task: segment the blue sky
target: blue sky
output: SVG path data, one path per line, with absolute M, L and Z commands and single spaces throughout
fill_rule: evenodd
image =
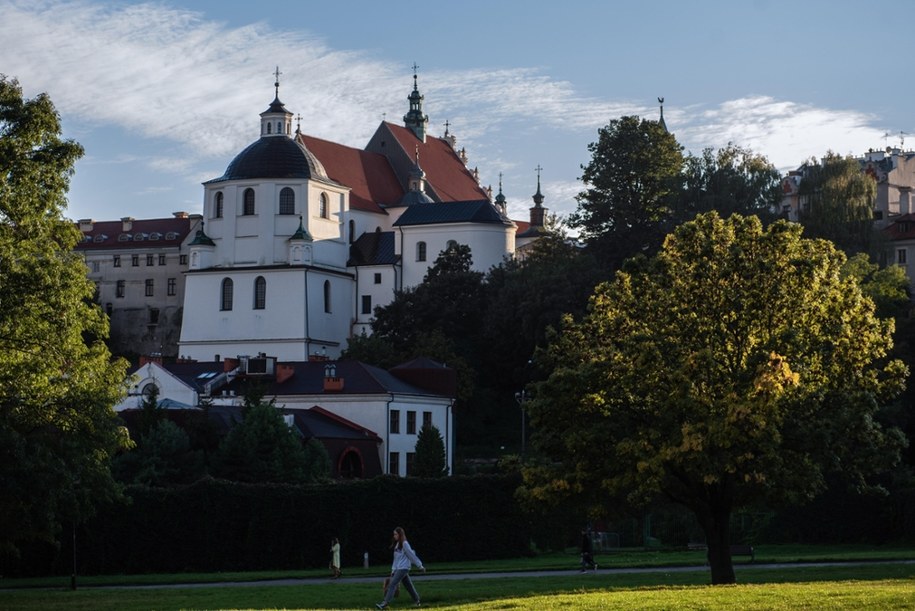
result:
M 497 188 L 500 174 L 512 217 L 526 220 L 540 165 L 545 206 L 563 215 L 575 209 L 582 164 L 589 162 L 587 146 L 610 120 L 629 114 L 658 118 L 658 97 L 663 95 L 666 124 L 688 152 L 736 143 L 765 155 L 783 172 L 830 150 L 844 154 L 915 143 L 915 122 L 910 111 L 914 95 L 904 27 L 915 19 L 915 2 L 883 7 L 844 0 L 666 1 L 617 2 L 609 0 L 552 2 L 469 0 L 459 2 L 373 1 L 167 2 L 0 0 L 0 72 L 18 79 L 28 97 L 47 91 L 62 116 L 65 136 L 79 141 L 87 150 L 72 181 L 67 216 L 74 219 L 152 218 L 202 210 L 202 182 L 221 175 L 235 154 L 258 137 L 259 116 L 273 98 L 273 69 L 282 70 L 280 97 L 290 111 L 301 115 L 302 132 L 362 148 L 383 118 L 399 123 L 406 111 L 415 61 L 432 134 L 442 135 L 446 120 L 485 184 Z

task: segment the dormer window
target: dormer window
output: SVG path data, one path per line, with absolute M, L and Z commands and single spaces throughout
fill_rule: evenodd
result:
M 158 232 L 153 232 L 149 234 L 149 240 L 152 241 L 157 241 L 161 239 L 162 238 L 162 234 Z
M 123 233 L 118 236 L 118 240 L 119 242 L 123 242 L 130 241 L 132 238 L 131 234 Z
M 103 234 L 100 234 L 95 236 L 94 241 L 95 243 L 99 243 L 104 242 L 107 238 L 107 236 Z
M 165 237 L 166 240 L 176 240 L 178 237 L 178 233 L 176 232 L 168 232 Z

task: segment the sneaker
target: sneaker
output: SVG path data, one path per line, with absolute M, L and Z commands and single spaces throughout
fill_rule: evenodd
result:
M 381 610 L 386 608 L 386 604 L 382 602 L 383 603 L 378 603 L 375 605 L 377 609 Z

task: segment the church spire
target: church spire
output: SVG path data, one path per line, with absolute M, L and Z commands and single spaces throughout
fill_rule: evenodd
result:
M 503 175 L 500 171 L 499 178 L 499 190 L 498 194 L 495 198 L 495 205 L 500 211 L 503 215 L 507 215 L 507 202 L 506 198 L 503 193 L 502 184 L 502 179 Z
M 665 132 L 669 132 L 668 131 L 664 118 L 663 113 L 663 109 L 664 97 L 657 97 L 658 101 L 660 105 L 660 116 L 659 123 L 662 128 Z
M 545 213 L 547 209 L 542 206 L 544 199 L 544 197 L 541 192 L 540 180 L 542 168 L 539 164 L 536 169 L 537 175 L 537 190 L 532 198 L 535 205 L 530 209 L 530 224 L 532 229 L 539 229 L 544 227 Z
M 293 114 L 287 110 L 278 97 L 279 82 L 279 78 L 282 73 L 277 66 L 274 72 L 275 82 L 275 98 L 266 111 L 260 114 L 261 120 L 261 129 L 260 133 L 261 137 L 270 136 L 285 136 L 289 137 L 292 133 L 292 122 Z
M 429 120 L 428 116 L 423 114 L 422 107 L 424 96 L 419 93 L 418 89 L 417 74 L 418 66 L 415 62 L 413 65 L 414 76 L 413 74 L 414 85 L 413 90 L 408 98 L 410 104 L 408 113 L 403 118 L 405 127 L 411 129 L 419 140 L 425 143 L 425 138 Z

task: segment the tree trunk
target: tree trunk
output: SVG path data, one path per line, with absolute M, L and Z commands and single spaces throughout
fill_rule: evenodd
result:
M 706 536 L 708 562 L 711 574 L 712 585 L 732 584 L 736 582 L 730 550 L 729 526 L 730 514 L 730 507 L 713 507 L 696 515 Z

